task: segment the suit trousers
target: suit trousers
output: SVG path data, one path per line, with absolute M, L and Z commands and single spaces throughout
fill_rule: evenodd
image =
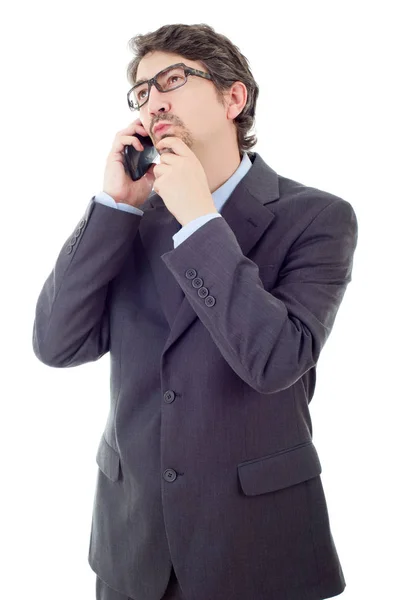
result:
M 96 600 L 143 600 L 140 598 L 131 598 L 111 588 L 96 575 Z M 160 600 L 184 600 L 181 587 L 178 582 L 174 569 L 172 568 L 170 578 L 165 592 Z

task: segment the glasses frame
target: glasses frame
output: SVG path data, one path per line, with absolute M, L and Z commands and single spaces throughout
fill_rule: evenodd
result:
M 148 100 L 150 96 L 151 86 L 153 85 L 162 93 L 166 93 L 172 91 L 181 87 L 186 83 L 188 79 L 188 75 L 196 76 L 211 80 L 213 79 L 211 75 L 200 70 L 189 67 L 183 63 L 175 63 L 157 73 L 152 79 L 146 80 L 138 82 L 128 91 L 127 96 L 128 105 L 130 110 L 134 111 L 138 110 L 145 105 Z M 170 69 L 178 66 L 183 67 L 186 78 L 184 82 L 180 84 L 175 88 L 171 90 L 161 90 L 157 82 L 156 78 L 162 73 Z M 148 97 L 142 105 L 135 107 L 134 103 L 130 101 L 129 97 L 132 91 L 135 87 L 139 85 L 143 85 L 144 83 L 148 83 Z

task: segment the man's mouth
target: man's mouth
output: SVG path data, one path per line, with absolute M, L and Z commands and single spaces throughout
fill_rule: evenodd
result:
M 164 125 L 156 129 L 155 130 L 155 134 L 157 134 L 161 133 L 169 127 L 171 127 L 171 125 L 167 124 L 169 125 Z

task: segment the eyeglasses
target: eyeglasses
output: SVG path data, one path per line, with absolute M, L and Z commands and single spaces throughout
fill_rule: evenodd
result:
M 187 66 L 183 63 L 176 63 L 161 71 L 148 81 L 142 80 L 136 83 L 128 92 L 127 97 L 129 107 L 132 111 L 137 110 L 147 102 L 152 84 L 161 92 L 165 93 L 183 86 L 187 81 L 187 75 L 197 76 L 212 80 L 211 76 L 204 72 Z

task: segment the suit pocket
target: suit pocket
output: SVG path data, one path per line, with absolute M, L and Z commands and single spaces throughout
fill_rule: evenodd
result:
M 96 457 L 96 461 L 101 471 L 112 481 L 118 480 L 120 473 L 120 460 L 119 453 L 113 448 L 109 445 L 105 438 L 103 434 L 98 448 Z
M 241 486 L 245 495 L 251 496 L 270 492 L 303 482 L 320 474 L 322 470 L 319 458 L 315 447 L 311 440 L 296 446 L 267 456 L 252 460 L 243 462 L 238 464 L 238 474 Z

